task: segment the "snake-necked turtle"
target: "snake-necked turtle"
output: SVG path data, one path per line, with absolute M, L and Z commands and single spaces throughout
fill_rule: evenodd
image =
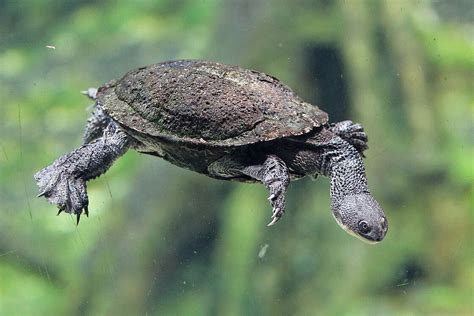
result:
M 83 211 L 88 216 L 88 201 L 86 182 L 101 175 L 122 155 L 131 148 L 140 152 L 160 157 L 174 164 L 218 179 L 242 181 L 261 181 L 268 189 L 270 202 L 273 208 L 271 225 L 281 218 L 285 209 L 285 193 L 290 181 L 306 176 L 324 175 L 331 178 L 331 206 L 335 219 L 345 230 L 366 241 L 377 242 L 384 239 L 388 226 L 383 210 L 369 192 L 362 157 L 367 145 L 367 137 L 361 125 L 346 121 L 328 124 L 328 115 L 317 107 L 301 100 L 292 90 L 275 78 L 259 72 L 207 61 L 183 60 L 160 63 L 132 70 L 119 80 L 113 80 L 97 89 L 90 88 L 84 93 L 96 101 L 94 110 L 85 130 L 83 145 L 58 159 L 54 163 L 34 175 L 41 195 L 58 206 L 59 212 L 76 213 L 78 222 Z

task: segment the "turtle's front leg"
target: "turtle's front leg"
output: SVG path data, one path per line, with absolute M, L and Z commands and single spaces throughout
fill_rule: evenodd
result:
M 354 123 L 349 120 L 345 120 L 347 121 L 343 121 L 331 124 L 331 131 L 355 147 L 360 154 L 364 157 L 363 152 L 368 149 L 368 144 L 367 146 L 368 138 L 365 132 L 363 127 L 358 123 Z
M 247 175 L 259 180 L 268 188 L 270 195 L 268 199 L 273 207 L 271 221 L 267 226 L 271 226 L 277 222 L 283 215 L 285 211 L 285 196 L 287 188 L 290 182 L 289 172 L 287 167 L 283 160 L 278 157 L 270 154 L 262 165 L 248 166 L 242 169 L 242 172 Z
M 273 207 L 271 221 L 268 226 L 275 224 L 283 215 L 285 211 L 285 198 L 286 190 L 290 182 L 289 172 L 287 167 L 283 160 L 274 155 L 269 155 L 263 163 L 264 164 L 246 166 L 237 159 L 228 156 L 220 159 L 209 166 L 209 171 L 210 173 L 220 177 L 229 178 L 235 177 L 243 174 L 260 181 L 268 188 L 270 194 L 268 199 Z
M 46 167 L 34 175 L 36 181 L 40 192 L 39 196 L 43 196 L 47 198 L 50 203 L 56 204 L 59 209 L 59 213 L 63 211 L 76 214 L 78 223 L 83 210 L 88 216 L 88 198 L 87 194 L 86 181 L 97 177 L 106 172 L 113 162 L 127 151 L 131 143 L 129 136 L 120 129 L 112 122 L 104 132 L 103 136 L 90 143 L 86 144 L 59 158 L 52 164 Z

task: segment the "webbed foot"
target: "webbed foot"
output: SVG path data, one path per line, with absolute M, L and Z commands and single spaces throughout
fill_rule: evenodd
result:
M 56 164 L 52 164 L 38 172 L 34 176 L 40 191 L 38 197 L 43 196 L 51 203 L 57 205 L 59 210 L 58 215 L 63 211 L 67 213 L 76 214 L 78 224 L 83 210 L 87 217 L 88 215 L 88 199 L 86 183 L 82 178 L 76 177 L 65 169 L 60 166 L 56 166 Z
M 353 123 L 350 119 L 345 121 L 343 121 L 331 124 L 331 130 L 340 137 L 347 141 L 357 149 L 360 154 L 364 157 L 363 152 L 368 149 L 368 144 L 367 146 L 368 139 L 367 135 L 364 130 L 361 124 L 357 123 Z
M 88 214 L 88 199 L 86 181 L 96 178 L 108 170 L 115 160 L 125 153 L 128 149 L 133 141 L 125 132 L 118 127 L 115 123 L 111 122 L 101 137 L 83 145 L 76 149 L 62 156 L 51 164 L 34 175 L 36 181 L 39 188 L 40 196 L 44 196 L 51 203 L 55 204 L 59 209 L 59 214 L 63 211 L 69 213 L 76 214 L 78 223 L 82 213 Z

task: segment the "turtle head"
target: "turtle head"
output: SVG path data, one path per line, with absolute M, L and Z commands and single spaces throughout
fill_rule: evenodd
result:
M 361 193 L 342 196 L 333 199 L 331 206 L 334 218 L 341 227 L 350 234 L 368 243 L 376 243 L 381 241 L 386 235 L 388 228 L 388 223 L 383 210 L 370 193 Z

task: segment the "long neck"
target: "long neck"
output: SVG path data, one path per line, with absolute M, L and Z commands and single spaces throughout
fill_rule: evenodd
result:
M 329 177 L 331 182 L 330 192 L 332 198 L 335 198 L 354 194 L 367 193 L 369 192 L 365 173 L 365 169 L 362 158 L 355 148 L 345 141 L 338 137 L 335 137 L 321 155 L 321 173 Z

